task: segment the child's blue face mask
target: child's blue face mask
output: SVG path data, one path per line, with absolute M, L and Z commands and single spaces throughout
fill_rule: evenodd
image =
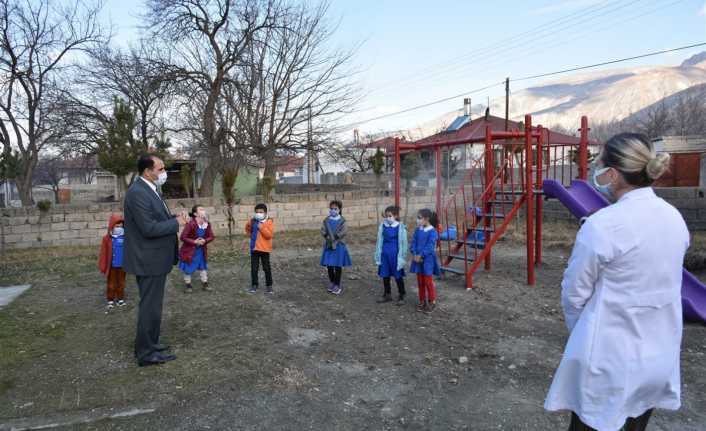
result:
M 117 226 L 113 228 L 113 235 L 117 236 L 121 236 L 124 235 L 124 228 L 119 226 Z
M 598 184 L 598 177 L 602 175 L 608 171 L 611 167 L 605 167 L 595 171 L 592 180 L 592 184 L 595 189 L 607 197 L 611 198 L 613 194 L 610 187 L 610 183 L 606 184 Z
M 338 216 L 339 214 L 339 210 L 336 208 L 331 208 L 329 212 L 329 216 L 334 217 Z

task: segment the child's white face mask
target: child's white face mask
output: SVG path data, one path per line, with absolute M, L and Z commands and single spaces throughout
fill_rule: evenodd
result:
M 385 218 L 385 223 L 390 226 L 394 224 L 396 221 L 395 217 L 394 216 L 390 216 Z
M 424 222 L 422 218 L 421 217 L 417 217 L 416 222 L 417 226 L 424 226 Z
M 266 218 L 266 214 L 264 213 L 255 213 L 255 219 L 259 220 L 260 221 L 264 220 Z
M 122 227 L 114 227 L 112 232 L 114 236 L 120 236 L 124 235 L 124 228 Z

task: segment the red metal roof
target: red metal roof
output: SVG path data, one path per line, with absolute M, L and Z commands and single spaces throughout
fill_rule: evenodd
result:
M 453 140 L 476 139 L 482 139 L 485 135 L 485 129 L 489 124 L 493 131 L 505 131 L 505 119 L 491 115 L 487 118 L 481 117 L 474 119 L 456 131 L 449 132 L 443 131 L 411 143 L 416 145 L 433 143 Z M 547 129 L 545 129 L 545 144 L 558 145 L 578 145 L 581 139 L 577 136 L 572 136 Z M 516 131 L 520 130 L 520 122 L 508 121 L 508 127 L 509 131 Z M 531 129 L 536 130 L 534 126 Z

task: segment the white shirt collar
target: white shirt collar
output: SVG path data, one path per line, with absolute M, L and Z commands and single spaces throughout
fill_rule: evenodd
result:
M 635 199 L 646 199 L 651 198 L 657 196 L 652 188 L 653 187 L 642 187 L 630 191 L 624 194 L 618 201 L 621 201 Z
M 138 178 L 140 178 L 156 193 L 157 193 L 157 189 L 156 185 L 152 182 L 148 180 L 141 176 Z
M 430 225 L 427 226 L 422 228 L 425 232 L 427 232 L 434 229 L 434 227 Z
M 334 217 L 332 216 L 327 217 L 330 219 L 333 220 L 339 220 L 341 219 L 341 215 L 340 214 Z

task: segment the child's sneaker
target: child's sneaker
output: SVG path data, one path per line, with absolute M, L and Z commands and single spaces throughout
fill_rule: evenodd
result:
M 214 290 L 210 287 L 208 282 L 203 282 L 202 285 L 203 290 L 206 291 L 211 291 Z
M 106 307 L 106 314 L 111 310 L 113 309 L 115 305 L 114 301 L 108 301 Z
M 425 301 L 417 304 L 416 309 L 418 312 L 422 312 L 425 311 L 426 307 L 426 301 Z
M 266 286 L 265 294 L 269 295 L 273 295 L 274 294 L 273 287 L 274 286 Z
M 384 294 L 381 298 L 376 301 L 376 302 L 380 304 L 385 303 L 392 302 L 393 300 L 390 294 Z
M 126 304 L 127 303 L 123 300 L 118 300 L 117 305 L 119 307 L 124 307 Z
M 401 306 L 405 305 L 405 301 L 404 296 L 400 296 L 397 301 L 396 304 L 397 306 Z
M 186 283 L 185 293 L 191 293 L 193 292 L 193 288 L 192 284 L 188 283 L 187 285 Z
M 331 293 L 335 295 L 339 295 L 341 294 L 343 290 L 342 287 L 338 286 L 339 285 L 334 285 L 332 291 L 331 289 Z
M 253 294 L 257 292 L 258 286 L 253 286 L 248 290 L 248 294 L 249 293 Z
M 333 293 L 334 290 L 336 286 L 335 284 L 331 283 L 327 289 L 327 292 L 332 293 Z
M 435 302 L 429 302 L 424 310 L 424 311 L 426 314 L 430 314 L 434 311 L 436 304 L 435 306 Z

